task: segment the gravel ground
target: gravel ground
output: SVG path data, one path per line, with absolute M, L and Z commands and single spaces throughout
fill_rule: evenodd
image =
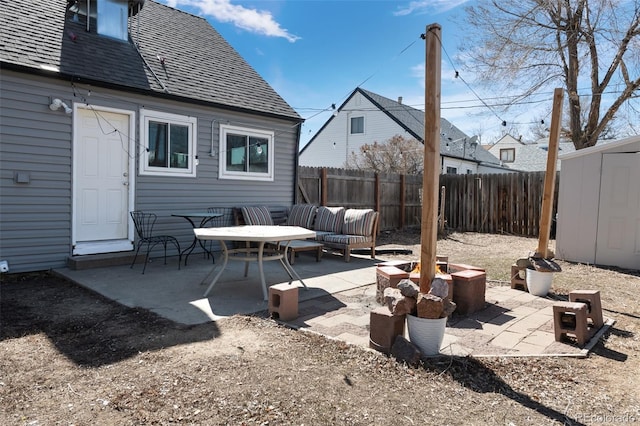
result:
M 640 423 L 640 398 L 637 389 L 640 379 L 640 272 L 558 262 L 564 270 L 555 277 L 551 295 L 562 298 L 575 288 L 600 288 L 605 315 L 617 321 L 587 358 L 504 358 L 482 359 L 446 357 L 427 359 L 419 367 L 408 367 L 382 354 L 319 336 L 283 328 L 267 318 L 236 316 L 213 323 L 191 327 L 180 327 L 149 312 L 126 308 L 46 273 L 2 276 L 0 291 L 0 423 L 9 425 L 96 424 L 328 425 L 429 425 L 615 424 Z M 438 253 L 449 256 L 450 261 L 485 266 L 490 280 L 508 281 L 511 263 L 537 248 L 537 240 L 503 235 L 453 233 L 438 241 Z M 412 249 L 412 255 L 384 255 L 388 258 L 419 258 L 419 233 L 410 230 L 380 235 L 380 247 Z

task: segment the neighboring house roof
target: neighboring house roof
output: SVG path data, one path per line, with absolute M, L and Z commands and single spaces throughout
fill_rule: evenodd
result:
M 502 146 L 504 145 L 509 146 L 513 146 L 526 145 L 528 142 L 522 142 L 521 137 L 517 139 L 509 134 L 505 134 L 499 139 L 495 142 L 484 146 L 485 150 L 492 150 L 496 146 Z
M 365 97 L 414 138 L 424 144 L 424 112 L 404 104 L 358 87 L 350 95 L 338 109 L 339 113 L 353 96 L 359 93 Z M 441 118 L 440 125 L 441 129 L 440 148 L 440 153 L 444 156 L 460 158 L 479 163 L 500 164 L 499 159 L 483 149 L 477 144 L 474 150 L 470 146 L 470 137 L 445 119 Z M 301 153 L 312 144 L 314 140 L 335 117 L 331 117 L 303 148 Z
M 138 14 L 130 18 L 130 38 L 129 43 L 85 31 L 86 19 L 74 22 L 66 0 L 35 1 L 31 0 L 2 1 L 0 8 L 0 26 L 2 33 L 0 44 L 0 60 L 3 68 L 24 72 L 59 77 L 68 81 L 111 87 L 152 95 L 259 113 L 265 115 L 303 121 L 300 117 L 275 91 L 222 37 L 205 19 L 147 0 Z
M 548 141 L 545 139 L 545 143 L 527 144 L 518 147 L 515 153 L 515 157 L 513 162 L 503 163 L 510 168 L 516 170 L 528 172 L 539 171 L 545 171 L 547 166 L 548 148 Z M 560 142 L 558 145 L 558 155 L 570 153 L 576 151 L 572 142 Z M 559 161 L 557 164 L 557 170 L 561 169 Z

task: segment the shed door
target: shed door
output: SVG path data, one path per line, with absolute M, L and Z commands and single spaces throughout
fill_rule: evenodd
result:
M 86 254 L 112 252 L 132 249 L 129 239 L 129 221 L 128 217 L 130 178 L 128 149 L 129 151 L 130 115 L 90 109 L 78 109 L 76 120 L 74 154 L 74 254 Z
M 620 153 L 616 154 L 604 154 L 603 158 L 596 249 L 596 264 L 609 265 L 632 269 L 640 268 L 640 153 Z

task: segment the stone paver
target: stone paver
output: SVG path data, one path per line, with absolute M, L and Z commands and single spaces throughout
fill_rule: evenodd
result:
M 530 356 L 563 355 L 585 356 L 585 350 L 571 343 L 554 341 L 552 307 L 554 300 L 534 296 L 521 290 L 513 289 L 508 286 L 487 286 L 485 309 L 466 316 L 453 314 L 449 319 L 441 350 L 441 355 L 470 356 Z M 380 306 L 375 300 L 376 284 L 366 286 L 304 302 L 299 305 L 300 317 L 288 323 L 297 328 L 305 328 L 351 344 L 369 347 L 369 331 L 370 311 Z
M 524 343 L 528 343 L 540 347 L 544 348 L 549 345 L 549 341 L 555 341 L 555 337 L 554 333 L 550 333 L 538 330 L 536 330 L 526 336 L 523 340 Z
M 522 318 L 527 317 L 533 314 L 538 311 L 538 309 L 531 307 L 523 305 L 515 308 L 510 311 L 510 315 L 511 314 L 518 318 Z
M 490 343 L 495 346 L 507 349 L 513 348 L 521 342 L 526 336 L 524 333 L 519 333 L 507 330 L 504 330 L 495 336 L 494 338 Z

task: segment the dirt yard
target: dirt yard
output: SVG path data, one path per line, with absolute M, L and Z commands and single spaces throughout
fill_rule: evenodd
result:
M 587 358 L 429 358 L 416 368 L 404 366 L 381 354 L 316 335 L 287 329 L 266 318 L 238 316 L 196 327 L 180 327 L 145 311 L 128 309 L 48 274 L 2 275 L 0 315 L 0 423 L 4 425 L 96 424 L 319 425 L 440 425 L 611 424 L 640 423 L 640 273 L 558 262 L 564 271 L 555 275 L 551 298 L 564 299 L 571 289 L 601 289 L 604 315 L 617 321 Z M 449 256 L 450 261 L 485 266 L 490 280 L 509 281 L 510 265 L 536 248 L 537 240 L 510 236 L 456 233 L 438 241 L 438 253 Z M 420 248 L 417 232 L 382 234 L 380 248 L 412 248 L 413 255 L 385 255 L 380 258 L 419 258 Z

